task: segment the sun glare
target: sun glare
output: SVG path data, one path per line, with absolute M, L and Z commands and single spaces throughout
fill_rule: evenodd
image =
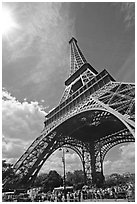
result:
M 14 28 L 17 28 L 17 25 L 14 19 L 12 11 L 8 8 L 4 7 L 2 9 L 2 35 L 7 35 L 12 31 L 13 31 Z

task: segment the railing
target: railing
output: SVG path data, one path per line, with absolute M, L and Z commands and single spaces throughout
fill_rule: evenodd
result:
M 53 110 L 46 116 L 45 126 L 49 125 L 49 124 L 55 120 L 55 118 L 61 117 L 60 116 L 62 111 L 63 113 L 65 108 L 66 109 L 71 103 L 76 101 L 79 98 L 85 95 L 88 95 L 88 91 L 90 91 L 89 93 L 90 95 L 94 93 L 100 89 L 111 81 L 112 81 L 112 78 L 106 70 L 103 70 L 102 72 L 95 77 L 89 82 L 85 85 L 79 89 L 71 96 L 68 99 L 58 106 Z

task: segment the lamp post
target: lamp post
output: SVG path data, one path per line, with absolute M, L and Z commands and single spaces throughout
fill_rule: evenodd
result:
M 82 148 L 82 163 L 83 167 L 84 179 L 84 185 L 87 185 L 87 178 L 85 166 L 85 160 L 84 155 L 85 151 L 84 153 L 84 148 Z
M 64 148 L 60 149 L 62 148 L 58 149 L 61 151 L 62 149 L 62 156 L 63 170 L 63 182 L 64 192 L 64 196 L 66 200 L 66 178 L 65 165 L 65 149 Z M 67 148 L 66 150 L 66 153 L 69 152 Z

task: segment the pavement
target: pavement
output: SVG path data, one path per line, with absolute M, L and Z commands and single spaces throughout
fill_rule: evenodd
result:
M 128 199 L 89 199 L 88 200 L 84 200 L 81 202 L 129 202 Z M 132 201 L 130 202 L 134 202 L 136 201 Z

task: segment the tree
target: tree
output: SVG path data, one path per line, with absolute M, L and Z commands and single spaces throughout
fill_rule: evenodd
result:
M 128 182 L 130 182 L 134 184 L 135 182 L 135 174 L 133 173 L 125 173 L 121 176 L 123 176 L 123 180 L 127 183 Z
M 74 184 L 74 177 L 73 173 L 69 172 L 67 172 L 66 177 L 66 184 L 70 186 Z
M 7 189 L 14 189 L 15 187 L 15 183 L 19 182 L 20 178 L 20 177 L 17 173 L 16 175 L 13 168 L 13 164 L 9 163 L 6 162 L 6 160 L 2 160 L 2 183 L 4 184 L 4 188 Z M 6 182 L 6 187 L 5 185 Z
M 105 182 L 107 186 L 113 186 L 121 184 L 123 185 L 129 182 L 134 182 L 135 179 L 134 174 L 125 174 L 121 175 L 116 173 L 114 173 L 112 174 L 106 178 L 106 182 Z
M 3 181 L 7 178 L 8 179 L 9 178 L 13 178 L 15 174 L 13 170 L 13 164 L 7 163 L 6 160 L 2 160 L 2 181 Z
M 98 187 L 102 187 L 104 184 L 105 179 L 104 174 L 103 176 L 101 172 L 96 172 L 96 186 Z
M 63 185 L 63 180 L 61 176 L 54 170 L 52 171 L 50 171 L 49 174 L 48 174 L 46 179 L 44 180 L 42 186 L 43 184 L 43 186 L 46 191 L 51 190 L 52 191 L 55 187 L 59 187 L 59 186 Z
M 39 174 L 36 178 L 34 182 L 34 186 L 36 187 L 40 187 L 43 186 L 43 183 L 46 178 L 47 180 L 48 174 L 44 173 L 40 173 L 42 174 Z
M 67 185 L 73 185 L 77 190 L 77 188 L 81 188 L 84 184 L 84 174 L 82 170 L 77 170 L 73 172 L 74 173 L 68 172 L 66 175 L 66 181 Z

